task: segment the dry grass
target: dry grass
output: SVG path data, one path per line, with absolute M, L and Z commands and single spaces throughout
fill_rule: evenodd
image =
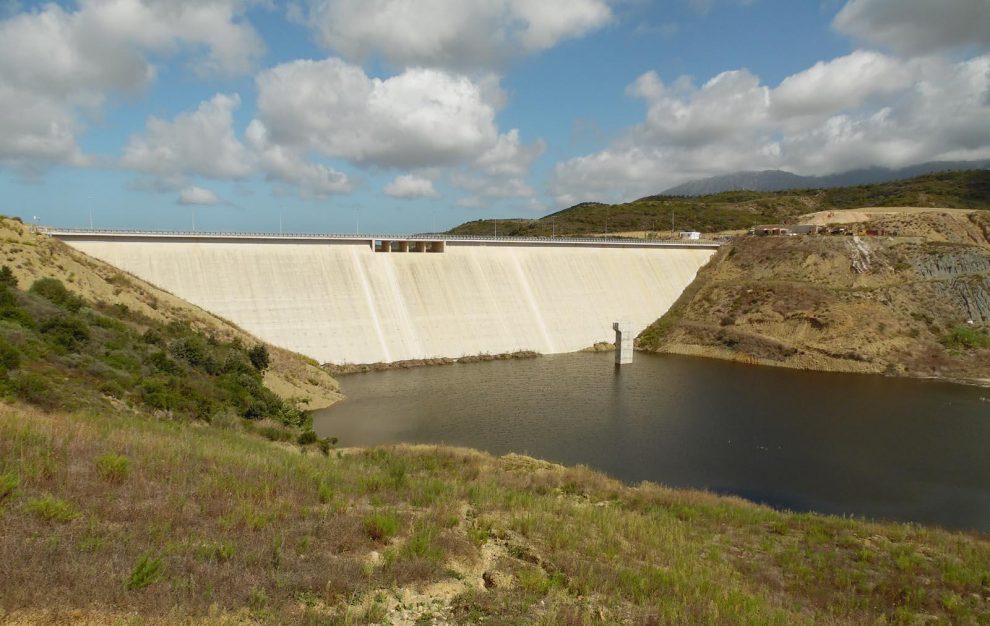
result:
M 777 512 L 739 500 L 645 484 L 631 488 L 585 468 L 567 468 L 515 455 L 497 458 L 466 450 L 406 446 L 319 455 L 273 444 L 228 429 L 158 420 L 134 415 L 45 414 L 23 407 L 0 408 L 0 621 L 23 622 L 384 623 L 598 624 L 729 623 L 985 623 L 990 617 L 990 542 L 984 537 L 916 527 Z
M 684 353 L 813 370 L 882 373 L 974 381 L 987 378 L 990 350 L 977 345 L 953 346 L 944 341 L 948 333 L 971 320 L 974 332 L 990 329 L 990 242 L 985 212 L 936 212 L 902 212 L 862 225 L 900 232 L 900 237 L 862 237 L 858 240 L 845 236 L 785 237 L 740 237 L 720 251 L 665 316 L 643 332 L 638 341 L 646 349 Z

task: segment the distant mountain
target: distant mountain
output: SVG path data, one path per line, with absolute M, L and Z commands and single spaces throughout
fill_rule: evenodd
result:
M 747 171 L 695 180 L 670 188 L 659 194 L 665 196 L 698 196 L 730 191 L 779 191 L 797 189 L 834 188 L 888 182 L 937 172 L 986 169 L 990 169 L 990 160 L 979 161 L 929 162 L 896 169 L 876 167 L 854 170 L 826 176 L 802 176 L 781 170 Z

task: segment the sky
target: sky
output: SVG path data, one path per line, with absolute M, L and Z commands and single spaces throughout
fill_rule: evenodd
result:
M 44 3 L 0 0 L 0 213 L 43 224 L 70 227 L 269 232 L 408 233 L 442 231 L 467 220 L 540 216 L 583 201 L 628 201 L 692 179 L 744 170 L 781 169 L 808 176 L 871 166 L 898 167 L 926 161 L 990 158 L 990 0 L 295 0 L 82 0 Z

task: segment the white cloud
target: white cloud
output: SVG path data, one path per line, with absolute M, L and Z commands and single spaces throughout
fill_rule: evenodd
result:
M 500 67 L 511 56 L 538 52 L 552 47 L 564 40 L 583 36 L 608 24 L 614 17 L 606 0 L 429 0 L 310 0 L 307 20 L 325 46 L 350 59 L 362 60 L 377 54 L 382 56 L 398 67 L 427 66 L 467 69 Z
M 430 69 L 412 69 L 385 80 L 368 77 L 361 68 L 335 58 L 322 61 L 295 61 L 263 72 L 257 78 L 259 119 L 263 122 L 272 142 L 347 160 L 357 164 L 407 168 L 449 164 L 476 158 L 497 143 L 498 135 L 494 120 L 495 108 L 484 99 L 479 86 L 466 77 Z
M 955 63 L 935 58 L 905 59 L 859 51 L 788 77 L 775 89 L 765 85 L 746 70 L 723 72 L 699 88 L 684 78 L 666 86 L 654 72 L 643 75 L 626 90 L 630 95 L 644 99 L 648 106 L 644 121 L 632 127 L 604 150 L 557 164 L 550 188 L 561 205 L 592 199 L 616 200 L 654 193 L 685 180 L 739 170 L 786 169 L 804 174 L 822 174 L 875 165 L 897 167 L 928 160 L 990 158 L 990 105 L 986 95 L 990 89 L 990 54 Z
M 541 139 L 528 146 L 521 144 L 518 129 L 512 129 L 508 133 L 500 135 L 493 146 L 478 157 L 476 164 L 488 174 L 515 176 L 525 176 L 529 171 L 532 162 L 546 151 L 546 143 Z
M 191 186 L 184 189 L 180 192 L 178 202 L 184 205 L 214 205 L 221 204 L 224 202 L 210 190 L 196 186 Z
M 467 174 L 453 174 L 450 181 L 459 188 L 481 197 L 496 198 L 529 197 L 534 196 L 534 191 L 522 178 L 495 179 Z
M 857 106 L 877 96 L 883 96 L 902 90 L 911 85 L 918 74 L 918 68 L 912 63 L 906 63 L 896 58 L 872 51 L 858 50 L 850 54 L 827 62 L 818 62 L 813 67 L 788 77 L 774 90 L 773 101 L 775 114 L 782 117 L 820 114 Z
M 124 151 L 122 166 L 168 179 L 188 175 L 196 175 L 220 179 L 234 179 L 246 177 L 253 171 L 252 155 L 236 137 L 233 127 L 233 112 L 240 104 L 239 96 L 218 94 L 208 101 L 202 102 L 195 112 L 180 114 L 171 122 L 152 117 L 148 120 L 145 133 L 131 138 Z
M 239 18 L 246 4 L 238 0 L 215 0 L 203 2 L 188 0 L 81 0 L 76 10 L 67 10 L 54 3 L 15 14 L 0 22 L 0 105 L 6 111 L 22 111 L 25 119 L 0 114 L 0 164 L 24 170 L 32 169 L 40 171 L 52 163 L 82 164 L 83 160 L 75 137 L 83 128 L 79 113 L 96 113 L 110 92 L 138 93 L 152 81 L 156 71 L 146 55 L 174 55 L 183 53 L 198 74 L 236 74 L 252 69 L 264 46 L 251 27 Z
M 322 164 L 309 161 L 292 147 L 273 144 L 269 141 L 267 130 L 262 122 L 253 119 L 247 130 L 245 138 L 257 158 L 260 169 L 265 173 L 268 180 L 287 184 L 296 188 L 302 197 L 321 199 L 333 194 L 348 193 L 354 189 L 355 185 L 354 181 L 344 173 Z
M 355 184 L 347 175 L 323 164 L 307 160 L 302 152 L 292 147 L 275 144 L 269 141 L 266 127 L 258 120 L 252 121 L 245 133 L 245 142 L 240 141 L 234 129 L 233 111 L 240 105 L 239 96 L 218 94 L 210 100 L 202 102 L 195 111 L 180 113 L 172 122 L 151 117 L 144 133 L 131 138 L 121 160 L 121 166 L 150 175 L 133 183 L 132 188 L 158 192 L 172 191 L 186 186 L 188 177 L 194 176 L 223 180 L 241 180 L 262 173 L 268 180 L 294 188 L 305 198 L 323 198 L 331 194 L 352 192 Z M 289 193 L 288 189 L 279 187 L 278 192 Z
M 40 175 L 49 163 L 57 162 L 81 165 L 86 162 L 74 138 L 79 125 L 72 113 L 57 100 L 12 87 L 0 81 L 0 165 L 16 170 L 23 176 L 32 177 Z
M 990 46 L 990 4 L 984 0 L 850 0 L 837 15 L 833 23 L 834 27 L 841 32 L 868 43 L 908 54 L 925 54 L 945 49 L 974 46 L 984 49 Z
M 400 175 L 384 187 L 385 194 L 392 197 L 409 199 L 416 198 L 430 198 L 439 196 L 433 185 L 432 181 L 426 178 L 413 175 Z

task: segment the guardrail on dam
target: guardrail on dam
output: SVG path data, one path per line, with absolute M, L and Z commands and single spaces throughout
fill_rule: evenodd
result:
M 38 228 L 81 251 L 135 275 L 236 324 L 264 340 L 328 363 L 367 363 L 530 350 L 543 353 L 571 352 L 612 338 L 614 320 L 629 320 L 636 334 L 666 312 L 715 251 L 719 243 L 609 239 L 457 237 L 446 235 L 337 235 L 114 231 Z

